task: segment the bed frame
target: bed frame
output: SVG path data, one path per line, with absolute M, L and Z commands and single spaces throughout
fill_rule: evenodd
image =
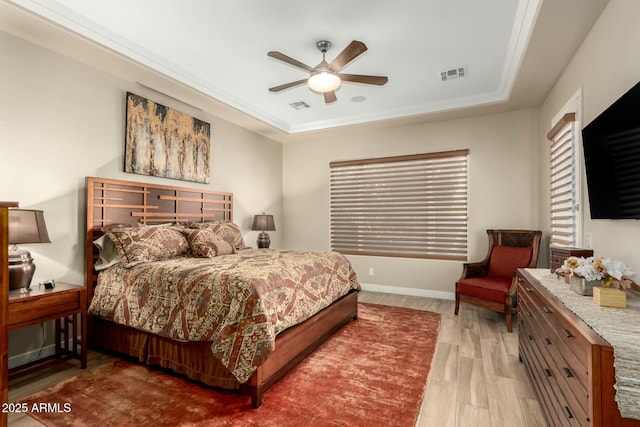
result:
M 352 291 L 328 307 L 302 323 L 284 331 L 276 337 L 276 349 L 254 373 L 246 383 L 240 384 L 229 374 L 221 380 L 207 378 L 190 368 L 175 368 L 175 364 L 165 362 L 169 356 L 163 354 L 147 357 L 151 345 L 155 348 L 170 346 L 169 353 L 188 351 L 195 346 L 208 349 L 209 343 L 183 343 L 121 326 L 109 321 L 88 316 L 88 343 L 93 347 L 135 356 L 142 362 L 171 368 L 177 372 L 210 385 L 231 389 L 237 389 L 251 397 L 251 404 L 254 409 L 260 406 L 264 392 L 297 364 L 350 320 L 357 318 L 357 291 Z M 156 224 L 172 222 L 202 222 L 218 220 L 233 221 L 233 193 L 217 192 L 207 190 L 86 177 L 86 234 L 85 251 L 86 265 L 87 307 L 91 302 L 97 282 L 97 275 L 93 267 L 98 255 L 97 249 L 92 242 L 101 236 L 103 226 L 122 223 L 127 224 Z M 210 351 L 200 351 L 203 359 L 200 364 L 217 364 Z

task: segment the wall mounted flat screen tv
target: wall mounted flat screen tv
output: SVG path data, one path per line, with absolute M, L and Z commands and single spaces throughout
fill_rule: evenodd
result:
M 583 129 L 582 134 L 587 182 L 591 215 L 591 219 L 640 219 L 640 83 L 638 83 Z

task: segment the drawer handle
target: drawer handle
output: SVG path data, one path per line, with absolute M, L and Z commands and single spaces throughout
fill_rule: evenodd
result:
M 575 337 L 571 334 L 571 332 L 566 329 L 563 328 L 562 331 L 567 338 L 571 338 Z
M 529 340 L 533 341 L 534 339 L 532 335 L 528 335 L 529 339 Z
M 547 345 L 552 345 L 552 343 L 550 339 L 549 338 L 545 338 L 545 341 Z
M 549 314 L 553 312 L 550 310 L 545 306 L 542 307 L 544 312 Z
M 561 368 L 563 369 L 564 373 L 567 378 L 570 378 L 574 376 L 570 368 L 566 367 Z
M 547 368 L 544 369 L 545 374 L 547 377 L 551 377 L 552 376 L 552 372 Z
M 568 419 L 572 419 L 573 417 L 573 416 L 570 410 L 567 406 L 563 406 L 563 408 L 562 409 L 565 415 Z

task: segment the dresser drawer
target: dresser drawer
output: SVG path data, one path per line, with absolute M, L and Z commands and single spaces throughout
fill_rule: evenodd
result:
M 534 383 L 535 388 L 542 405 L 545 409 L 545 413 L 551 426 L 585 426 L 589 424 L 584 422 L 585 417 L 580 407 L 573 399 L 567 399 L 558 383 L 559 379 L 558 375 L 555 369 L 553 361 L 549 361 L 549 355 L 545 348 L 538 345 L 540 342 L 540 337 L 534 332 L 534 338 L 522 344 L 525 355 L 524 358 L 528 366 L 528 371 Z
M 529 322 L 533 320 L 534 323 L 542 319 L 536 319 L 536 315 L 532 309 L 532 304 L 531 300 L 526 297 L 528 296 L 522 296 L 518 295 L 518 301 L 517 305 L 518 309 L 518 315 L 521 320 Z
M 82 312 L 82 298 L 85 293 L 78 291 L 65 291 L 39 295 L 11 300 L 9 306 L 9 330 L 60 318 L 62 316 Z
M 589 411 L 589 405 L 588 386 L 586 368 L 584 371 L 585 376 L 578 376 L 576 371 L 564 357 L 556 343 L 555 335 L 552 331 L 538 341 L 543 341 L 544 349 L 548 356 L 548 362 L 553 368 L 551 369 L 557 385 L 565 400 L 567 405 L 574 417 L 580 421 L 581 425 L 588 425 L 589 421 L 588 413 Z
M 556 314 L 556 310 L 541 294 L 536 288 L 525 284 L 520 288 L 524 290 L 518 293 L 519 300 L 527 301 L 528 313 L 529 316 L 535 318 L 537 322 L 542 322 L 541 327 L 553 330 L 557 329 L 559 326 L 559 320 Z
M 563 425 L 559 417 L 556 407 L 558 401 L 556 397 L 554 388 L 540 361 L 537 346 L 527 339 L 520 340 L 520 351 L 522 359 L 533 385 L 541 405 L 547 418 L 548 423 L 552 426 L 558 426 Z
M 556 349 L 562 356 L 564 363 L 563 368 L 569 368 L 586 388 L 588 381 L 588 371 L 587 366 L 591 344 L 585 336 L 581 334 L 577 328 L 563 318 L 562 314 L 557 312 L 553 305 L 546 305 L 542 306 L 534 306 L 531 311 L 535 314 L 531 317 L 544 319 L 544 325 L 539 325 L 543 335 L 542 338 L 549 345 Z
M 563 319 L 558 322 L 558 327 L 555 331 L 555 341 L 554 341 L 566 364 L 566 367 L 570 369 L 574 376 L 578 378 L 585 388 L 588 388 L 589 378 L 589 372 L 590 352 L 592 349 L 592 343 L 572 324 Z

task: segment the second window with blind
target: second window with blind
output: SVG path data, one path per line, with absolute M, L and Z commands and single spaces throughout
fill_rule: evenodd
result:
M 456 260 L 467 260 L 468 188 L 468 149 L 444 152 L 336 162 L 330 163 L 331 175 L 330 187 L 331 195 L 331 249 L 345 254 Z
M 550 245 L 556 247 L 574 247 L 578 245 L 578 235 L 580 223 L 579 185 L 578 176 L 577 146 L 576 113 L 566 113 L 551 130 L 546 137 L 551 141 L 550 158 L 550 175 L 551 238 Z

